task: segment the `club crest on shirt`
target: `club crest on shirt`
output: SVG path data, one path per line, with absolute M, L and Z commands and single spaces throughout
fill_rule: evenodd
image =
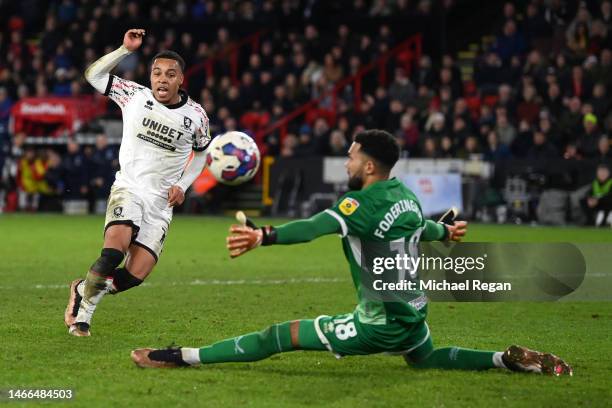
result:
M 123 207 L 119 206 L 113 209 L 113 215 L 117 218 L 122 216 L 123 214 Z
M 189 117 L 185 116 L 184 119 L 183 127 L 188 130 L 190 130 L 192 124 L 192 120 Z
M 344 215 L 349 216 L 355 212 L 359 206 L 359 202 L 355 199 L 350 197 L 346 197 L 341 203 L 340 202 L 339 209 Z

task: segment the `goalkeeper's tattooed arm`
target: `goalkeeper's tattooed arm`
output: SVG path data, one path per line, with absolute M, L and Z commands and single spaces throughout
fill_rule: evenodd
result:
M 249 220 L 245 220 L 245 225 L 232 225 L 230 228 L 230 235 L 227 239 L 227 246 L 230 252 L 230 257 L 236 257 L 241 255 L 248 251 L 262 245 L 285 244 L 292 244 L 306 242 L 313 240 L 321 236 L 340 232 L 340 227 L 337 221 L 331 216 L 325 212 L 321 212 L 308 219 L 298 220 L 281 225 L 277 227 L 269 226 L 258 228 Z

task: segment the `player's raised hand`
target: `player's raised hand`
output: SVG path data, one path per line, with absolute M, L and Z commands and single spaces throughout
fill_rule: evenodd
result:
M 230 234 L 226 239 L 227 247 L 230 253 L 230 257 L 234 258 L 239 256 L 250 250 L 254 249 L 262 244 L 263 237 L 263 233 L 261 229 L 256 229 L 243 225 L 232 225 L 229 230 Z
M 142 38 L 144 37 L 145 33 L 145 29 L 130 29 L 125 33 L 123 41 L 123 45 L 131 52 L 135 51 L 137 49 L 141 46 L 142 42 Z
M 463 239 L 467 231 L 467 221 L 454 221 L 453 225 L 445 224 L 448 231 L 448 240 L 459 242 Z
M 169 189 L 168 194 L 168 205 L 171 207 L 178 205 L 180 205 L 184 202 L 185 196 L 185 194 L 182 188 L 178 186 L 174 185 Z

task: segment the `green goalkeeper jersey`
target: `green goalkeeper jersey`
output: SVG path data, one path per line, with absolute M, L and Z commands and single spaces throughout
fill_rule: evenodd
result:
M 359 302 L 355 311 L 361 323 L 379 325 L 400 321 L 411 323 L 423 320 L 426 315 L 426 298 L 423 292 L 417 290 L 411 291 L 403 291 L 397 300 L 385 299 L 375 299 L 367 295 L 362 279 L 362 264 L 366 258 L 365 253 L 369 248 L 379 248 L 388 246 L 388 257 L 407 248 L 412 248 L 410 256 L 418 255 L 417 248 L 419 240 L 438 240 L 444 238 L 445 230 L 443 226 L 423 217 L 420 204 L 414 193 L 398 180 L 394 178 L 376 182 L 361 190 L 348 192 L 338 200 L 336 204 L 325 212 L 335 218 L 340 225 L 344 253 L 349 264 L 353 282 L 357 291 Z

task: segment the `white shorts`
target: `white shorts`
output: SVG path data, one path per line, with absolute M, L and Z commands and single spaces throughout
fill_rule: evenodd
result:
M 133 232 L 132 243 L 142 247 L 149 251 L 157 261 L 162 251 L 172 217 L 172 208 L 168 206 L 168 199 L 152 195 L 144 196 L 134 193 L 127 188 L 113 185 L 108 201 L 106 215 L 104 233 L 110 226 L 120 224 L 133 226 Z

